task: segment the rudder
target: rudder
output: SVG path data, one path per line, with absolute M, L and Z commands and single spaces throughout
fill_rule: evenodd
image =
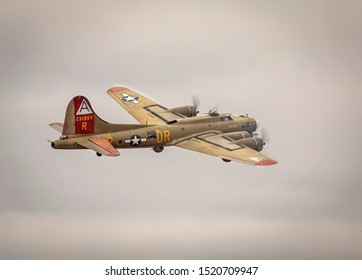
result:
M 95 133 L 95 121 L 102 121 L 94 112 L 87 98 L 83 96 L 75 96 L 69 103 L 66 111 L 63 130 L 62 135 L 86 134 L 90 134 Z

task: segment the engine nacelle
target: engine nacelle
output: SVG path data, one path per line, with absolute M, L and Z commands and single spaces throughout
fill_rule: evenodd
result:
M 189 105 L 185 106 L 179 107 L 169 109 L 164 112 L 170 112 L 178 114 L 182 114 L 184 116 L 188 117 L 192 117 L 196 116 L 198 112 L 196 107 L 194 106 L 188 106 Z
M 236 144 L 241 144 L 246 146 L 254 150 L 258 151 L 258 152 L 262 150 L 264 145 L 264 141 L 260 138 L 247 138 L 245 139 L 241 139 L 234 142 Z
M 238 140 L 242 139 L 251 138 L 251 135 L 246 131 L 239 131 L 235 132 L 231 132 L 222 134 L 223 137 L 227 137 L 232 139 L 234 140 Z

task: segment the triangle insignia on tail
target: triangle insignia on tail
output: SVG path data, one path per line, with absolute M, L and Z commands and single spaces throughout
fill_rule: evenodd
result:
M 75 122 L 76 134 L 87 134 L 94 133 L 94 121 L 95 117 L 89 102 L 85 97 L 81 96 L 77 96 L 73 98 L 75 109 L 76 114 L 75 115 Z
M 77 115 L 82 115 L 91 114 L 93 113 L 90 107 L 87 103 L 85 99 L 83 99 L 81 105 L 80 105 L 76 114 Z

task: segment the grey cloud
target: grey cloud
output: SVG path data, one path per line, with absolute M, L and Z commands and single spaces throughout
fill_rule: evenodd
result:
M 292 259 L 309 258 L 313 259 L 326 258 L 358 258 L 361 249 L 360 245 L 347 243 L 342 246 L 338 246 L 341 239 L 358 238 L 359 232 L 350 233 L 344 229 L 355 226 L 347 222 L 326 220 L 320 221 L 309 220 L 309 222 L 297 220 L 286 223 L 284 221 L 252 220 L 243 217 L 215 219 L 184 218 L 178 220 L 166 218 L 149 220 L 145 219 L 138 220 L 123 218 L 94 218 L 72 215 L 53 215 L 8 213 L 2 217 L 8 225 L 12 225 L 13 230 L 9 236 L 2 234 L 3 238 L 7 238 L 11 241 L 4 246 L 4 251 L 8 253 L 8 257 L 25 258 L 42 258 L 61 259 L 65 258 L 106 259 L 191 259 L 204 258 L 209 259 L 216 255 L 221 259 Z M 43 232 L 48 232 L 44 237 Z

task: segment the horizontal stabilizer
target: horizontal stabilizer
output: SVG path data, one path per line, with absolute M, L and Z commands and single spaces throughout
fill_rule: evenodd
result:
M 107 139 L 103 138 L 91 138 L 84 141 L 78 142 L 78 144 L 84 147 L 92 150 L 100 154 L 107 156 L 119 156 L 119 153 Z
M 63 123 L 52 123 L 48 125 L 60 133 L 62 133 L 63 129 Z

